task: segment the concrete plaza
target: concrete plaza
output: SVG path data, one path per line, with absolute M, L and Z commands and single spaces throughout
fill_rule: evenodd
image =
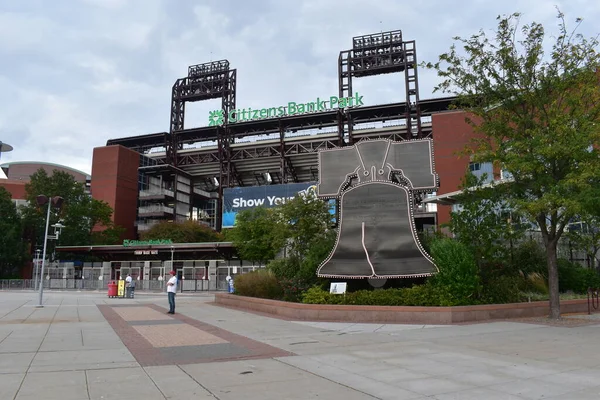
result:
M 467 325 L 440 326 L 319 323 L 287 321 L 215 306 L 210 294 L 178 295 L 176 315 L 165 315 L 167 300 L 164 294 L 138 294 L 135 299 L 109 299 L 102 293 L 45 292 L 45 308 L 36 308 L 37 296 L 34 292 L 0 292 L 0 399 L 35 400 L 136 399 L 245 399 L 386 399 L 481 400 L 558 399 L 581 400 L 600 398 L 600 325 L 593 315 L 587 324 L 547 325 L 544 321 L 483 323 Z

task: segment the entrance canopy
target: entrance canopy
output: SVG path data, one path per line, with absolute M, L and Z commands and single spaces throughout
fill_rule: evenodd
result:
M 117 260 L 127 261 L 154 260 L 166 261 L 175 257 L 179 260 L 225 259 L 226 260 L 236 257 L 235 248 L 232 242 L 183 243 L 159 244 L 137 244 L 138 242 L 133 241 L 133 245 L 125 241 L 123 245 L 57 246 L 56 251 L 59 253 L 68 253 L 80 255 L 94 256 L 106 261 Z

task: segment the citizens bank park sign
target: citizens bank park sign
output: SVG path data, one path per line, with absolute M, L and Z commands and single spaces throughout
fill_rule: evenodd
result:
M 244 210 L 260 207 L 271 208 L 284 203 L 298 195 L 303 196 L 312 196 L 316 197 L 316 183 L 298 183 L 278 185 L 269 185 L 250 187 L 224 188 L 223 193 L 223 203 L 222 228 L 230 228 L 234 226 L 237 213 Z M 335 207 L 330 211 L 335 214 Z M 333 208 L 336 203 L 332 203 Z
M 287 105 L 282 105 L 258 109 L 247 108 L 230 110 L 227 116 L 225 115 L 223 110 L 215 110 L 209 112 L 209 126 L 220 126 L 224 124 L 227 117 L 227 123 L 232 123 L 297 115 L 302 114 L 320 112 L 331 110 L 358 107 L 364 105 L 363 98 L 357 91 L 354 96 L 344 97 L 332 96 L 328 98 L 323 98 L 317 97 L 315 101 L 303 103 L 292 102 L 288 102 Z

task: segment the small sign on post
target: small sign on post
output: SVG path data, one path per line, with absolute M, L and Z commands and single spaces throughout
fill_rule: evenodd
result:
M 330 293 L 335 294 L 346 294 L 347 284 L 346 282 L 337 282 L 339 283 L 332 282 L 330 285 Z

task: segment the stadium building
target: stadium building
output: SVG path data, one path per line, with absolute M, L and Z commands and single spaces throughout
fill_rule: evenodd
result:
M 232 226 L 238 210 L 259 205 L 272 206 L 299 192 L 313 190 L 319 179 L 318 151 L 353 145 L 361 141 L 380 138 L 398 141 L 433 138 L 436 171 L 439 177 L 439 192 L 415 198 L 415 215 L 416 229 L 443 224 L 449 220 L 450 206 L 423 203 L 424 197 L 457 191 L 468 167 L 474 172 L 494 172 L 491 166 L 472 163 L 458 155 L 473 136 L 473 131 L 465 121 L 465 112 L 449 109 L 454 97 L 421 99 L 419 95 L 418 62 L 415 40 L 405 40 L 401 30 L 353 37 L 351 49 L 340 51 L 337 61 L 339 92 L 326 97 L 316 93 L 313 99 L 297 99 L 286 104 L 267 104 L 261 109 L 246 108 L 238 101 L 236 69 L 226 60 L 190 66 L 186 76 L 176 80 L 172 88 L 169 131 L 107 140 L 106 146 L 93 149 L 91 189 L 94 198 L 106 201 L 114 208 L 114 223 L 127 228 L 126 239 L 137 239 L 139 234 L 162 220 L 177 221 L 193 219 L 219 230 Z M 355 79 L 390 73 L 404 75 L 404 85 L 397 88 L 399 102 L 370 106 L 367 99 L 352 89 Z M 208 113 L 205 127 L 185 128 L 186 103 L 221 98 L 221 108 Z M 153 257 L 164 262 L 173 256 L 173 246 L 165 246 Z M 202 280 L 209 277 L 207 269 L 202 269 Z M 103 249 L 106 254 L 117 255 L 110 249 Z M 124 259 L 125 255 L 120 248 L 118 257 Z M 194 257 L 205 258 L 196 251 Z M 133 260 L 134 252 L 126 256 Z
M 236 70 L 225 60 L 190 66 L 186 77 L 177 79 L 172 89 L 170 131 L 108 140 L 107 146 L 94 149 L 91 186 L 94 197 L 107 201 L 115 209 L 115 222 L 128 228 L 130 239 L 161 220 L 183 220 L 191 218 L 207 224 L 219 230 L 230 225 L 223 222 L 224 215 L 243 204 L 247 206 L 256 202 L 268 205 L 269 196 L 280 197 L 295 192 L 308 189 L 318 181 L 317 154 L 320 150 L 352 145 L 364 139 L 386 138 L 398 141 L 433 137 L 436 167 L 440 180 L 439 194 L 456 190 L 469 164 L 469 159 L 460 159 L 457 154 L 472 137 L 472 129 L 465 123 L 464 112 L 448 110 L 453 98 L 419 99 L 416 41 L 405 41 L 400 30 L 352 38 L 352 49 L 340 52 L 338 59 L 339 94 L 333 96 L 295 101 L 280 105 L 267 105 L 261 109 L 242 108 L 238 103 Z M 352 88 L 354 79 L 389 73 L 404 74 L 404 87 L 398 87 L 399 103 L 372 105 Z M 185 125 L 185 103 L 221 98 L 221 109 L 208 113 L 206 127 L 187 129 Z M 448 209 L 417 204 L 417 226 L 435 225 L 449 220 Z M 472 164 L 471 168 L 476 171 L 484 166 Z

